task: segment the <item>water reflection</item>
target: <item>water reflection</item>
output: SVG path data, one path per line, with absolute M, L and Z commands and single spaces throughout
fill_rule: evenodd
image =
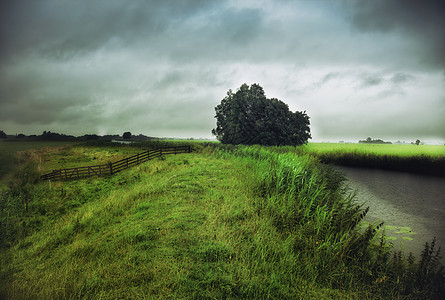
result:
M 371 207 L 364 221 L 373 222 L 384 221 L 385 228 L 387 236 L 391 239 L 396 249 L 403 249 L 407 252 L 412 252 L 417 255 L 422 251 L 426 242 L 431 242 L 434 236 L 437 240 L 437 244 L 445 248 L 445 178 L 427 176 L 397 172 L 378 170 L 341 167 L 347 178 L 352 189 L 357 190 L 357 201 Z

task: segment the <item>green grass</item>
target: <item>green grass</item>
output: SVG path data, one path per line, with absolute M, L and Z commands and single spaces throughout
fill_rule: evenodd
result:
M 58 147 L 62 147 L 71 145 L 76 144 L 76 142 L 70 141 L 30 141 L 8 140 L 0 140 L 0 191 L 6 188 L 6 181 L 8 181 L 7 175 L 10 174 L 16 163 L 16 159 L 15 155 L 19 152 L 28 150 L 33 149 L 39 149 L 45 152 L 49 148 Z
M 310 152 L 314 152 L 320 154 L 325 154 L 334 152 L 353 153 L 367 153 L 379 155 L 390 155 L 406 157 L 419 156 L 421 155 L 433 157 L 445 157 L 445 146 L 441 145 L 420 145 L 388 144 L 366 144 L 362 143 L 358 144 L 338 143 L 309 143 L 305 147 Z
M 351 167 L 370 168 L 375 168 L 387 170 L 408 172 L 445 177 L 445 146 L 417 145 L 370 144 L 349 144 L 309 143 L 308 145 L 298 147 L 294 150 L 286 148 L 288 151 L 300 153 L 309 153 L 315 156 L 322 162 Z
M 309 155 L 300 156 L 290 153 L 279 153 L 263 147 L 222 147 L 218 145 L 196 147 L 199 151 L 191 154 L 171 155 L 145 163 L 110 177 L 87 179 L 69 182 L 41 182 L 30 184 L 31 167 L 40 165 L 40 170 L 45 170 L 61 157 L 77 162 L 106 159 L 117 150 L 119 155 L 139 148 L 100 146 L 75 146 L 22 155 L 20 169 L 10 177 L 18 183 L 1 197 L 1 295 L 8 299 L 87 298 L 219 298 L 331 299 L 388 298 L 433 294 L 435 288 L 443 288 L 443 274 L 438 271 L 434 248 L 430 245 L 421 261 L 417 263 L 403 258 L 403 253 L 390 258 L 390 250 L 376 234 L 376 226 L 359 226 L 366 212 L 348 193 L 342 177 L 330 167 L 319 164 L 316 158 Z M 25 211 L 24 194 L 30 194 L 29 208 Z M 66 151 L 67 155 L 60 155 L 59 151 Z

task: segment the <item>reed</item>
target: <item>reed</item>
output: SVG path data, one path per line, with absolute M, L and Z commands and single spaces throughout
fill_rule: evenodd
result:
M 349 193 L 343 175 L 329 166 L 322 164 L 310 154 L 296 155 L 275 147 L 269 148 L 251 146 L 253 147 L 230 148 L 229 152 L 234 158 L 247 161 L 251 170 L 256 170 L 250 185 L 254 186 L 260 201 L 254 202 L 261 213 L 267 215 L 280 233 L 288 237 L 287 243 L 293 254 L 299 257 L 302 263 L 311 266 L 304 269 L 304 277 L 313 279 L 320 285 L 336 288 L 356 289 L 360 286 L 367 288 L 375 293 L 374 284 L 385 282 L 388 288 L 378 291 L 392 295 L 419 295 L 428 291 L 430 297 L 444 293 L 444 271 L 439 262 L 439 251 L 432 255 L 435 244 L 427 245 L 418 264 L 414 263 L 412 255 L 400 259 L 400 264 L 390 260 L 391 246 L 385 243 L 384 231 L 380 237 L 376 234 L 383 223 L 371 225 L 363 229 L 360 223 L 370 209 L 355 202 L 354 195 Z M 413 277 L 418 282 L 432 283 L 435 287 L 415 283 L 416 290 L 409 288 L 413 283 Z M 422 265 L 428 266 L 428 271 L 421 273 Z M 412 268 L 416 268 L 416 276 L 411 276 Z M 223 155 L 227 157 L 226 148 Z

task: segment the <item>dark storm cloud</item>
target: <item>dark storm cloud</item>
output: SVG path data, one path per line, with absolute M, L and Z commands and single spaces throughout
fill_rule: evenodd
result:
M 375 0 L 373 1 L 346 1 L 347 9 L 351 9 L 352 17 L 352 24 L 358 29 L 364 31 L 373 31 L 386 33 L 391 32 L 398 32 L 418 41 L 421 49 L 418 58 L 411 58 L 419 60 L 419 63 L 428 65 L 428 67 L 445 69 L 445 1 L 439 0 Z
M 152 32 L 159 34 L 190 16 L 210 7 L 214 1 L 193 0 L 183 1 L 118 1 L 114 0 L 106 1 L 36 1 L 18 0 L 16 1 L 3 1 L 1 8 L 2 39 L 8 40 L 9 48 L 15 49 L 32 48 L 39 44 L 43 44 L 55 40 L 48 47 L 54 47 L 72 50 L 92 50 L 116 36 L 125 39 L 131 39 L 135 37 L 142 39 L 148 38 Z
M 46 130 L 64 132 L 69 134 L 138 132 L 158 136 L 192 135 L 210 137 L 210 131 L 215 125 L 214 108 L 230 89 L 234 90 L 244 83 L 259 83 L 264 87 L 268 97 L 279 97 L 295 110 L 308 110 L 316 139 L 319 132 L 328 136 L 360 134 L 359 138 L 367 138 L 359 132 L 392 130 L 398 134 L 404 127 L 417 132 L 424 131 L 443 138 L 439 115 L 445 95 L 443 87 L 443 51 L 443 36 L 438 28 L 444 23 L 439 13 L 443 6 L 426 1 L 390 1 L 343 1 L 300 1 L 244 0 L 124 1 L 118 0 L 96 1 L 47 0 L 35 1 L 16 0 L 0 2 L 0 129 L 7 132 L 22 131 L 30 133 Z M 422 112 L 415 121 L 404 117 L 399 131 L 388 125 L 391 118 Z M 418 10 L 420 19 L 414 20 L 412 9 Z
M 151 49 L 155 55 L 167 55 L 172 59 L 181 60 L 206 58 L 212 55 L 212 59 L 224 50 L 236 50 L 252 41 L 260 33 L 262 18 L 258 9 L 228 9 L 223 7 L 219 1 L 203 1 L 197 0 L 177 1 L 32 1 L 19 0 L 8 3 L 2 2 L 0 17 L 1 21 L 0 41 L 4 41 L 1 51 L 2 60 L 32 52 L 54 59 L 64 60 L 109 46 L 125 47 L 131 45 L 140 48 Z M 229 48 L 234 44 L 236 48 Z

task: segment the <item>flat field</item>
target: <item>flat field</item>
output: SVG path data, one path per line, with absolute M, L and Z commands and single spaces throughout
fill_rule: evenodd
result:
M 424 155 L 424 156 L 439 157 L 445 157 L 445 145 L 422 145 L 390 144 L 368 144 L 362 143 L 358 144 L 342 143 L 308 143 L 305 147 L 308 151 L 323 154 L 335 152 L 344 153 L 366 153 L 380 155 L 386 155 L 408 157 Z
M 0 140 L 0 190 L 4 189 L 5 180 L 4 177 L 11 172 L 11 170 L 16 162 L 16 153 L 32 149 L 44 149 L 63 146 L 72 145 L 79 142 L 65 141 L 39 141 L 17 140 Z
M 375 168 L 387 170 L 408 172 L 422 174 L 440 176 L 445 177 L 445 146 L 419 145 L 371 144 L 311 143 L 295 149 L 301 153 L 309 153 L 315 156 L 323 162 L 328 163 L 351 167 L 368 168 Z

